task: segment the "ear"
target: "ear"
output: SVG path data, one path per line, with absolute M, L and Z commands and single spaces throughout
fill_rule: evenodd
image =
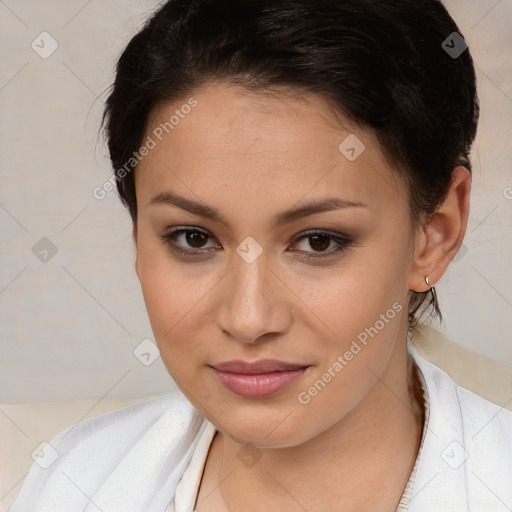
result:
M 445 272 L 448 266 L 457 253 L 462 243 L 466 231 L 469 212 L 471 181 L 471 174 L 465 167 L 459 166 L 452 173 L 452 179 L 450 187 L 444 200 L 432 216 L 416 235 L 414 260 L 411 267 L 409 279 L 409 289 L 418 292 L 429 291 L 429 286 L 426 282 L 426 277 L 429 277 L 430 287 L 439 281 Z
M 134 243 L 135 249 L 135 259 L 134 264 L 136 273 L 140 280 L 138 262 L 137 240 L 137 227 L 136 222 L 133 223 L 132 234 L 132 238 Z

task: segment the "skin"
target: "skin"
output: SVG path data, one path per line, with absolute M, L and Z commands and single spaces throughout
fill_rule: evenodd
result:
M 427 291 L 426 275 L 433 285 L 440 279 L 464 238 L 469 207 L 470 175 L 462 166 L 453 171 L 454 180 L 446 199 L 430 220 L 412 226 L 406 185 L 385 159 L 373 133 L 333 114 L 333 109 L 319 97 L 302 94 L 299 99 L 286 90 L 274 95 L 253 94 L 239 87 L 216 82 L 191 93 L 199 103 L 140 163 L 135 176 L 139 217 L 134 228 L 136 267 L 155 338 L 167 369 L 185 395 L 219 430 L 210 447 L 196 504 L 197 512 L 243 511 L 395 511 L 417 455 L 423 424 L 423 410 L 406 352 L 408 291 Z M 249 361 L 269 358 L 309 366 L 306 372 L 291 385 L 272 397 L 261 399 L 242 398 L 225 389 L 210 366 L 234 359 Z M 394 304 L 403 307 L 322 390 L 305 405 L 298 400 L 299 393 L 306 391 L 346 352 L 362 331 L 374 325 Z M 279 226 L 272 220 L 278 212 L 333 197 L 366 205 L 316 213 Z M 166 202 L 150 203 L 154 197 L 170 192 L 218 209 L 228 224 L 193 214 Z M 172 228 L 183 226 L 208 232 L 206 237 L 179 235 L 173 242 L 193 255 L 183 256 L 173 253 L 161 238 Z M 354 162 L 346 158 L 337 147 L 349 134 L 356 134 L 367 148 Z M 148 132 L 169 118 L 186 100 L 158 106 L 150 120 Z M 333 252 L 339 243 L 330 237 L 316 242 L 303 234 L 315 228 L 352 239 L 341 252 Z M 250 264 L 235 251 L 248 236 L 256 240 L 263 252 Z M 254 466 L 248 467 L 236 455 L 245 444 L 260 458 Z

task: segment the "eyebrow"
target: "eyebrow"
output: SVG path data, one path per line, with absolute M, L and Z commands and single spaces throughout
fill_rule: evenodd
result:
M 310 215 L 334 210 L 350 208 L 364 208 L 368 206 L 364 203 L 359 201 L 352 201 L 339 198 L 329 198 L 311 202 L 289 210 L 278 212 L 274 218 L 274 225 L 280 226 Z M 229 223 L 218 210 L 212 207 L 175 194 L 170 192 L 165 192 L 159 194 L 151 199 L 149 205 L 166 204 L 176 206 L 193 214 L 218 221 L 229 227 Z

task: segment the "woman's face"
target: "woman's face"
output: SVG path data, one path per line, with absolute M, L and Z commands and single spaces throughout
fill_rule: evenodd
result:
M 146 135 L 155 143 L 136 169 L 136 191 L 139 216 L 136 229 L 137 271 L 155 338 L 165 365 L 179 387 L 197 409 L 233 440 L 263 447 L 284 447 L 304 443 L 334 426 L 367 401 L 381 375 L 404 365 L 407 318 L 407 293 L 411 286 L 413 253 L 407 190 L 395 171 L 388 166 L 372 133 L 334 118 L 328 105 L 315 96 L 290 97 L 257 95 L 239 88 L 218 83 L 202 88 L 183 101 L 158 108 L 152 118 Z

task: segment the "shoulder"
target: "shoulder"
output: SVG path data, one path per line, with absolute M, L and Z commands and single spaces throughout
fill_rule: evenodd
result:
M 467 429 L 476 434 L 475 429 L 480 429 L 486 425 L 487 436 L 506 436 L 512 444 L 512 410 L 505 408 L 510 402 L 500 405 L 461 384 L 448 373 L 448 369 L 441 368 L 439 362 L 430 353 L 428 359 L 418 349 L 416 343 L 409 346 L 411 354 L 420 368 L 425 379 L 429 398 L 432 407 L 445 412 L 460 419 L 462 428 Z
M 414 491 L 418 495 L 410 511 L 459 510 L 472 510 L 476 512 L 510 510 L 503 505 L 512 501 L 512 411 L 487 399 L 461 385 L 441 367 L 425 358 L 414 345 L 409 345 L 410 351 L 424 378 L 428 399 L 427 421 L 424 442 L 420 454 Z
M 153 464 L 161 452 L 165 451 L 165 461 L 156 461 L 168 468 L 176 467 L 188 452 L 201 426 L 203 419 L 181 392 L 176 391 L 164 396 L 140 402 L 73 425 L 56 436 L 45 448 L 55 460 L 47 467 L 34 463 L 11 510 L 13 512 L 46 510 L 71 512 L 75 510 L 84 510 L 91 499 L 107 481 L 114 488 L 118 479 L 128 484 L 131 480 L 136 481 L 140 477 L 136 474 L 139 470 L 142 478 L 146 463 Z
M 409 344 L 413 356 L 429 383 L 429 392 L 435 401 L 448 406 L 457 405 L 461 413 L 468 422 L 475 420 L 479 417 L 497 417 L 497 427 L 500 422 L 509 423 L 512 419 L 512 410 L 506 408 L 512 403 L 512 369 L 456 343 L 434 328 L 424 325 L 415 331 L 412 337 L 413 343 Z
M 132 446 L 146 433 L 156 430 L 161 427 L 172 425 L 170 433 L 174 439 L 179 440 L 185 436 L 196 419 L 198 414 L 187 399 L 180 392 L 174 392 L 163 396 L 139 402 L 107 413 L 76 424 L 63 431 L 49 443 L 56 449 L 60 449 L 58 461 L 62 464 L 71 459 L 72 454 L 82 452 L 90 457 L 101 452 L 104 456 L 106 447 L 110 456 L 114 457 Z M 107 462 L 107 458 L 101 457 L 98 463 Z

